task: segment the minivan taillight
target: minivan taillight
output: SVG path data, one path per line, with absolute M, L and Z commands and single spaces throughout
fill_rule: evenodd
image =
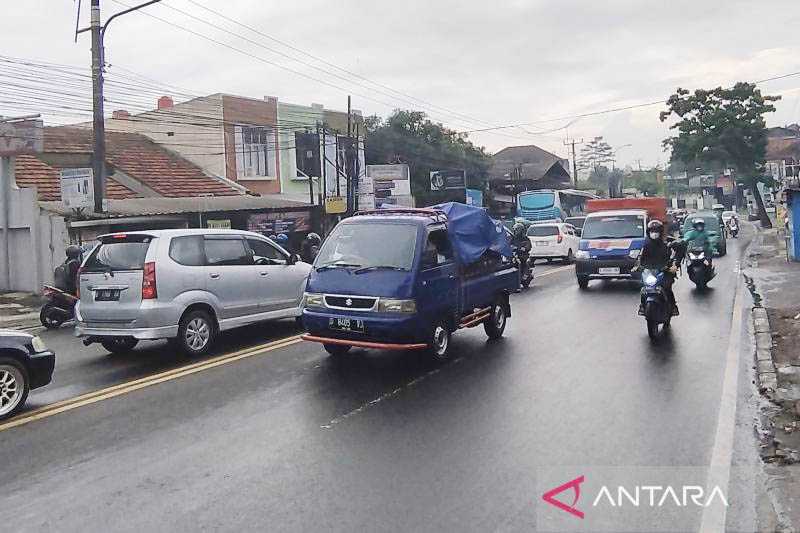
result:
M 79 267 L 76 274 L 75 286 L 76 288 L 76 298 L 80 299 L 80 279 L 82 270 L 83 269 Z
M 157 299 L 156 276 L 155 262 L 144 263 L 143 271 L 142 290 L 142 299 Z
M 563 235 L 559 232 L 559 233 L 557 237 L 557 243 L 561 243 L 563 240 Z

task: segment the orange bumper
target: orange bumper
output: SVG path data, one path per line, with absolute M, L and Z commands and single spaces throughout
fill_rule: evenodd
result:
M 353 340 L 349 340 L 332 338 L 320 337 L 306 334 L 301 336 L 302 340 L 319 343 L 352 346 L 364 348 L 386 350 L 416 350 L 428 348 L 428 344 L 407 344 L 381 343 Z

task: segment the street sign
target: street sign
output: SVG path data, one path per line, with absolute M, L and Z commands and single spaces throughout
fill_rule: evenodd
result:
M 340 196 L 330 196 L 325 199 L 325 210 L 327 214 L 339 214 L 347 212 L 347 204 L 346 197 Z
M 93 170 L 90 168 L 73 168 L 60 170 L 60 180 L 61 198 L 65 207 L 73 209 L 82 208 L 89 208 L 94 206 Z
M 12 156 L 22 154 L 38 153 L 43 151 L 43 122 L 40 120 L 23 120 L 12 122 L 4 122 L 0 120 L 0 157 Z
M 231 229 L 232 227 L 231 221 L 228 219 L 210 219 L 206 221 L 207 228 L 212 229 Z
M 358 195 L 358 209 L 362 211 L 367 210 L 375 210 L 376 206 L 375 196 L 371 194 L 364 195 Z
M 466 184 L 465 171 L 461 170 L 450 171 L 446 170 L 440 171 L 430 171 L 430 187 L 431 191 L 466 189 Z

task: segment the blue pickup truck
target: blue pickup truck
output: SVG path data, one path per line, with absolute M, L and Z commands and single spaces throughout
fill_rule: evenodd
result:
M 307 283 L 302 320 L 307 333 L 303 339 L 320 343 L 332 356 L 343 356 L 353 347 L 392 350 L 426 350 L 438 361 L 449 357 L 451 334 L 459 329 L 483 325 L 490 339 L 502 337 L 510 311 L 509 294 L 519 289 L 519 271 L 510 263 L 511 249 L 501 224 L 491 219 L 482 209 L 449 202 L 429 209 L 392 209 L 360 213 L 339 223 L 325 241 L 316 259 Z

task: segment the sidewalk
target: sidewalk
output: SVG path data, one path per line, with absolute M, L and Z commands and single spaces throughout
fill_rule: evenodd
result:
M 23 329 L 35 327 L 41 325 L 39 318 L 39 312 L 42 300 L 40 296 L 23 292 L 4 292 L 0 294 L 0 329 Z
M 757 233 L 749 249 L 743 273 L 754 300 L 753 321 L 756 348 L 755 361 L 758 377 L 758 386 L 764 400 L 760 410 L 759 431 L 761 442 L 761 455 L 769 479 L 767 489 L 781 526 L 780 531 L 800 531 L 800 263 L 787 261 L 785 245 L 781 231 L 774 229 L 763 230 L 757 226 Z

